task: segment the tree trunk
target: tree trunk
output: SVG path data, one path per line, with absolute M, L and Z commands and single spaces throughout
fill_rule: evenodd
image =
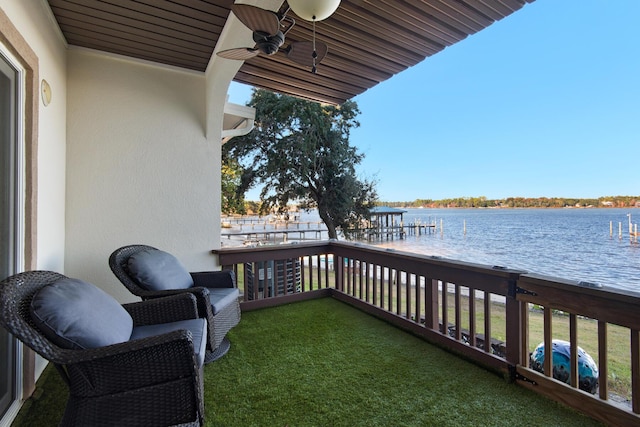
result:
M 331 219 L 327 214 L 326 212 L 322 211 L 319 210 L 319 213 L 320 217 L 324 223 L 327 228 L 328 232 L 328 238 L 331 239 L 337 239 L 337 231 L 334 223 Z

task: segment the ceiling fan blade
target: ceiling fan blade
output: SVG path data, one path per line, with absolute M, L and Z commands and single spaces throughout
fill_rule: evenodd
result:
M 261 52 L 255 48 L 234 48 L 218 52 L 217 55 L 226 59 L 239 60 L 246 60 L 258 55 Z
M 291 43 L 287 50 L 287 57 L 293 61 L 304 66 L 313 67 L 314 63 L 313 58 L 313 42 L 309 41 L 304 41 L 300 42 L 295 42 Z M 328 47 L 325 43 L 316 41 L 315 44 L 317 56 L 315 60 L 316 65 L 322 61 L 328 52 Z
M 235 4 L 230 8 L 233 12 L 242 23 L 250 29 L 255 32 L 257 31 L 266 33 L 271 36 L 276 34 L 279 30 L 280 26 L 280 21 L 276 13 L 254 6 L 243 4 Z

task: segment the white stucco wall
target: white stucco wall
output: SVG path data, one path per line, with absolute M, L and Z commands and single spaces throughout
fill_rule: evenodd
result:
M 106 264 L 109 254 L 119 246 L 132 243 L 147 243 L 175 253 L 191 271 L 216 269 L 216 259 L 209 250 L 220 246 L 220 142 L 223 107 L 229 82 L 239 67 L 239 62 L 227 61 L 210 68 L 206 75 L 79 49 L 68 49 L 53 18 L 46 0 L 0 0 L 0 7 L 38 57 L 39 79 L 46 78 L 52 89 L 53 97 L 50 106 L 40 104 L 38 115 L 37 247 L 36 268 L 56 271 L 95 283 L 123 302 L 136 300 L 115 278 Z M 242 41 L 237 34 L 243 34 L 249 44 L 250 32 L 237 22 L 229 32 L 229 44 Z M 38 357 L 36 369 L 36 378 L 46 363 Z
M 37 217 L 37 268 L 64 272 L 65 208 L 66 106 L 67 81 L 66 72 L 66 46 L 51 16 L 50 11 L 43 0 L 0 0 L 0 6 L 38 57 L 39 65 L 39 78 L 47 80 L 52 89 L 52 101 L 46 108 L 40 101 L 39 108 L 38 148 Z
M 209 252 L 219 242 L 220 154 L 220 130 L 210 141 L 206 137 L 205 102 L 205 75 L 121 58 L 86 50 L 73 48 L 68 51 L 68 105 L 66 274 L 93 282 L 122 301 L 135 300 L 115 278 L 108 267 L 107 258 L 114 249 L 127 244 L 144 243 L 169 251 L 175 255 L 192 271 L 214 269 L 216 258 Z

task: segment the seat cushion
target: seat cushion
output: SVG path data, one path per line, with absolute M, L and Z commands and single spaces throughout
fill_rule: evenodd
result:
M 225 307 L 229 304 L 234 303 L 234 305 L 239 297 L 239 292 L 237 288 L 208 288 L 209 292 L 209 296 L 212 308 L 213 315 L 215 315 Z
M 130 256 L 127 261 L 127 268 L 130 274 L 138 283 L 142 288 L 152 291 L 158 291 L 174 289 L 185 289 L 193 287 L 193 279 L 189 273 L 178 259 L 169 253 L 156 249 L 144 249 Z
M 204 362 L 207 339 L 207 324 L 205 319 L 188 319 L 174 322 L 159 324 L 139 326 L 134 327 L 131 335 L 131 339 L 139 339 L 151 336 L 154 336 L 178 330 L 188 330 L 192 333 L 193 339 L 194 349 L 196 353 L 199 365 L 202 366 Z
M 35 294 L 31 304 L 31 316 L 36 325 L 54 344 L 67 349 L 78 349 L 95 348 L 128 341 L 133 328 L 133 320 L 127 311 L 112 297 L 105 292 L 91 284 L 77 279 L 65 278 L 42 288 Z

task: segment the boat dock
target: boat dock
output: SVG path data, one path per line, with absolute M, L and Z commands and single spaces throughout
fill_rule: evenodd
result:
M 628 226 L 630 239 L 632 243 L 638 243 L 638 238 L 640 237 L 640 233 L 638 230 L 638 223 L 632 223 L 631 214 L 627 214 L 628 220 Z M 618 222 L 618 235 L 619 239 L 622 239 L 623 233 L 622 228 L 622 222 Z M 613 221 L 610 221 L 609 227 L 610 237 L 613 237 L 614 233 Z
M 403 217 L 405 210 L 384 206 L 378 206 L 371 210 L 371 218 L 368 222 L 368 226 L 363 231 L 363 238 L 369 241 L 376 240 L 388 240 L 396 238 L 402 239 L 406 236 L 428 234 L 435 231 L 436 227 L 436 223 L 426 223 L 416 222 L 404 226 Z
M 242 240 L 244 245 L 253 244 L 282 243 L 292 241 L 321 240 L 328 238 L 328 231 L 322 221 L 299 221 L 297 216 L 293 216 L 294 220 L 288 220 L 270 217 L 224 217 L 221 222 L 222 232 L 221 237 L 230 240 Z M 357 235 L 359 239 L 367 241 L 402 239 L 408 236 L 418 236 L 435 233 L 437 228 L 436 223 L 423 223 L 419 221 L 408 224 L 403 223 L 403 214 L 407 211 L 386 207 L 379 207 L 373 210 L 371 219 L 365 223 L 363 228 L 358 229 Z
M 328 238 L 328 231 L 325 229 L 321 229 L 292 229 L 270 230 L 222 233 L 221 237 L 225 237 L 230 240 L 234 237 L 243 237 L 244 244 L 257 244 L 287 242 L 291 240 L 299 241 L 310 240 L 320 240 Z
M 364 229 L 363 232 L 364 238 L 370 241 L 375 240 L 391 240 L 395 238 L 403 239 L 407 236 L 418 236 L 435 232 L 436 228 L 436 224 L 427 224 L 415 223 L 417 224 L 399 225 L 394 225 L 382 227 L 375 227 Z

